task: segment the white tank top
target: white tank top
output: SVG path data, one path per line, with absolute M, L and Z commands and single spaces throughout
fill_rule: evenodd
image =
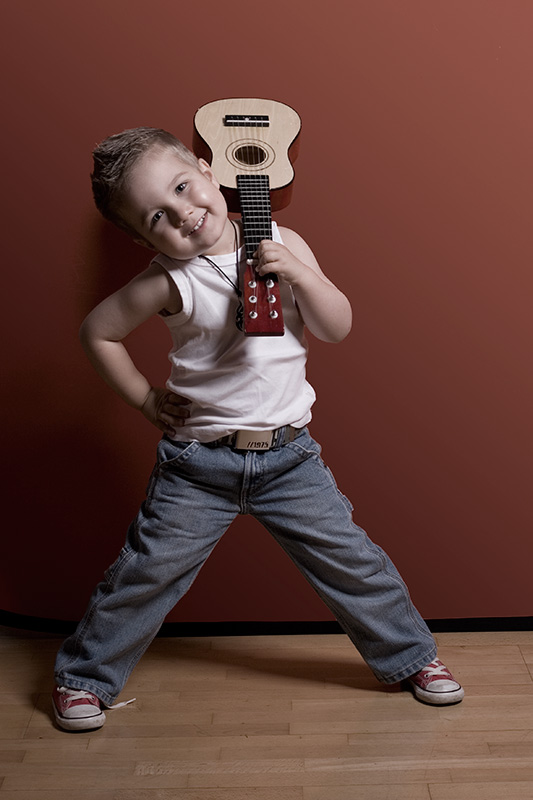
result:
M 180 313 L 162 317 L 171 332 L 173 345 L 169 355 L 172 370 L 166 385 L 170 390 L 191 400 L 190 416 L 174 436 L 175 440 L 208 442 L 238 430 L 269 430 L 289 424 L 301 428 L 310 421 L 315 392 L 305 377 L 307 346 L 303 323 L 295 304 L 291 288 L 280 284 L 285 330 L 284 336 L 246 336 L 237 329 L 235 321 L 238 299 L 234 289 L 202 256 L 183 262 L 158 254 L 152 261 L 165 269 L 177 286 L 184 304 Z M 235 253 L 209 257 L 236 284 L 237 272 Z M 245 253 L 242 247 L 238 252 L 239 270 L 245 269 Z M 273 222 L 273 239 L 281 243 L 277 225 Z

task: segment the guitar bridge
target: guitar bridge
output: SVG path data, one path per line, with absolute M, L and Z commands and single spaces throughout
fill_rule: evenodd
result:
M 227 114 L 224 118 L 224 125 L 227 127 L 268 127 L 270 124 L 269 115 L 249 115 Z

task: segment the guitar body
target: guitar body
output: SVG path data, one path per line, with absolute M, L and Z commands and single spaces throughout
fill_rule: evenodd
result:
M 300 117 L 291 107 L 276 101 L 253 98 L 220 99 L 202 106 L 195 114 L 193 146 L 195 154 L 210 163 L 231 212 L 241 212 L 247 259 L 251 259 L 261 240 L 272 239 L 271 211 L 283 209 L 290 201 L 294 172 L 292 164 L 297 155 L 297 143 L 301 125 Z M 260 276 L 248 265 L 243 288 L 244 310 L 244 331 L 246 335 L 283 335 L 284 330 L 278 282 L 275 275 Z
M 197 111 L 194 118 L 193 147 L 195 154 L 209 162 L 226 197 L 230 211 L 239 213 L 241 209 L 237 184 L 237 174 L 267 174 L 270 180 L 271 208 L 276 212 L 289 204 L 294 176 L 292 164 L 297 156 L 301 121 L 299 116 L 291 107 L 276 101 L 252 98 L 231 98 L 214 101 L 203 106 Z M 237 125 L 225 125 L 226 117 L 243 117 L 253 123 L 255 117 L 267 117 L 266 124 L 246 124 L 244 120 L 239 120 Z

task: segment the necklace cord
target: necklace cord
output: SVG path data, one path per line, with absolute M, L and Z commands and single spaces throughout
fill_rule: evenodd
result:
M 242 300 L 242 292 L 239 287 L 238 283 L 236 283 L 211 259 L 208 256 L 203 255 L 199 256 L 204 259 L 233 289 L 239 300 L 238 307 L 236 313 L 236 325 L 239 331 L 243 331 L 244 327 L 244 312 Z M 239 280 L 238 238 L 237 233 L 237 228 L 234 221 L 231 220 L 234 230 L 235 263 L 237 275 L 237 282 Z

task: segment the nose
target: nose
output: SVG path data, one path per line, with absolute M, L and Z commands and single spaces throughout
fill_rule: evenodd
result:
M 184 226 L 192 213 L 193 213 L 193 208 L 187 204 L 181 203 L 178 200 L 175 204 L 171 218 L 173 226 L 177 228 L 180 228 Z

